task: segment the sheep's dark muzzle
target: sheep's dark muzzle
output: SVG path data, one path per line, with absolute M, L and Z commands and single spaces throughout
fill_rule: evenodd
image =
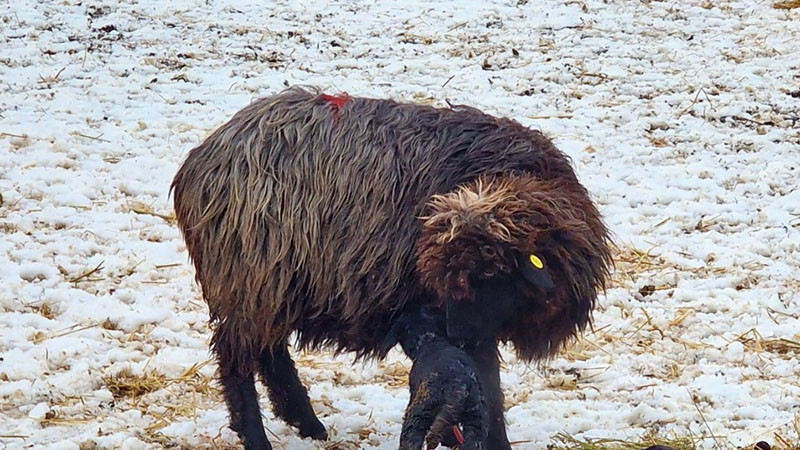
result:
M 507 280 L 498 279 L 480 281 L 474 286 L 475 300 L 451 300 L 446 303 L 446 324 L 448 339 L 457 345 L 470 347 L 480 342 L 495 340 L 500 330 L 519 311 L 519 295 Z

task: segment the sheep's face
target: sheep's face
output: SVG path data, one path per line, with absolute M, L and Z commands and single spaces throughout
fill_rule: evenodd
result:
M 545 301 L 554 292 L 555 284 L 543 258 L 533 253 L 525 255 L 516 251 L 513 265 L 509 263 L 510 273 L 495 273 L 473 276 L 469 281 L 472 296 L 468 299 L 460 299 L 450 298 L 445 300 L 446 322 L 448 337 L 455 342 L 470 343 L 495 339 L 508 322 L 531 310 L 527 306 L 538 301 Z
M 560 180 L 544 182 L 528 175 L 480 179 L 445 195 L 434 197 L 430 203 L 430 214 L 424 218 L 422 234 L 418 246 L 417 269 L 423 284 L 435 293 L 446 312 L 447 332 L 450 339 L 468 344 L 491 339 L 511 340 L 524 358 L 534 358 L 552 354 L 564 341 L 588 323 L 598 287 L 603 285 L 608 274 L 609 255 L 606 229 L 585 192 Z

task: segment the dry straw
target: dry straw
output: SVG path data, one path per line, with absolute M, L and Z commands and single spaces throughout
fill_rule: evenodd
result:
M 787 10 L 791 9 L 800 8 L 800 0 L 789 0 L 785 1 L 781 1 L 774 4 L 773 7 L 776 9 L 782 9 Z
M 647 433 L 642 438 L 629 440 L 601 438 L 593 439 L 579 439 L 567 433 L 561 433 L 555 436 L 553 443 L 547 448 L 550 450 L 641 450 L 650 446 L 658 445 L 670 447 L 679 450 L 696 450 L 698 441 L 701 439 L 694 436 L 688 430 L 686 436 L 662 436 L 654 432 Z

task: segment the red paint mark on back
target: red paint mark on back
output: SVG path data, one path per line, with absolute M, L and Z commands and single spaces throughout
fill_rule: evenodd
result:
M 325 101 L 329 103 L 334 106 L 337 111 L 342 109 L 345 105 L 345 104 L 349 102 L 351 98 L 347 93 L 341 93 L 343 94 L 336 95 L 322 94 L 320 97 Z
M 346 93 L 341 94 L 337 95 L 322 94 L 318 97 L 322 100 L 333 106 L 333 121 L 337 125 L 340 118 L 339 113 L 342 109 L 352 98 Z

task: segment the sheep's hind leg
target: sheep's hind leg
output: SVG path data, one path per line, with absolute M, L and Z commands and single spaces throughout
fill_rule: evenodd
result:
M 218 358 L 220 369 L 220 380 L 230 415 L 231 428 L 238 434 L 243 443 L 246 450 L 271 450 L 272 448 L 266 436 L 261 416 L 253 373 L 244 373 L 223 354 L 218 353 Z
M 306 389 L 299 379 L 295 365 L 289 353 L 287 343 L 279 343 L 271 350 L 265 350 L 260 357 L 261 378 L 268 390 L 269 397 L 272 403 L 275 414 L 290 424 L 298 428 L 301 436 L 321 440 L 327 439 L 327 432 L 324 426 L 317 418 L 311 405 Z

